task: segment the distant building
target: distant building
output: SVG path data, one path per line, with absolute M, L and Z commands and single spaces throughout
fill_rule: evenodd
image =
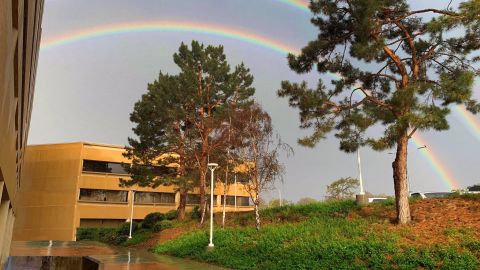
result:
M 0 5 L 0 198 L 0 265 L 4 265 L 9 253 L 12 230 L 15 218 L 18 214 L 18 207 L 16 203 L 17 189 L 23 185 L 22 173 L 25 148 L 27 141 L 34 90 L 41 31 L 41 23 L 43 11 L 43 0 L 1 0 Z
M 124 188 L 119 186 L 120 179 L 129 178 L 121 164 L 130 162 L 123 155 L 125 147 L 119 146 L 79 142 L 75 143 L 36 145 L 27 146 L 24 174 L 24 182 L 20 191 L 19 208 L 17 220 L 14 229 L 14 240 L 75 240 L 77 227 L 106 227 L 117 226 L 130 218 L 132 192 L 135 188 L 134 220 L 141 220 L 148 214 L 152 212 L 166 212 L 178 208 L 179 194 L 175 192 L 175 186 L 161 186 L 155 189 L 136 187 Z M 237 211 L 246 211 L 253 210 L 249 203 L 249 198 L 241 183 L 237 183 L 236 187 L 232 185 L 227 186 L 226 210 L 235 211 L 235 193 L 237 198 Z M 216 183 L 214 202 L 215 212 L 222 211 L 222 196 L 216 195 L 223 195 L 223 184 Z M 198 205 L 200 198 L 198 190 L 194 190 L 187 198 L 187 211 Z

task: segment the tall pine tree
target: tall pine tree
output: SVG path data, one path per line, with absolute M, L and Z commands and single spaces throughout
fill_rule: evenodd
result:
M 312 135 L 298 140 L 300 144 L 312 147 L 328 133 L 336 129 L 335 136 L 340 139 L 340 149 L 347 152 L 353 152 L 363 145 L 367 145 L 378 151 L 396 147 L 396 157 L 392 164 L 398 223 L 408 223 L 411 219 L 408 198 L 407 177 L 407 147 L 409 139 L 419 130 L 445 130 L 449 127 L 446 117 L 449 113 L 451 104 L 465 105 L 471 112 L 478 113 L 480 106 L 471 96 L 475 76 L 479 74 L 474 67 L 476 61 L 480 60 L 476 51 L 480 48 L 480 0 L 472 0 L 461 3 L 456 11 L 449 7 L 442 9 L 433 8 L 412 10 L 405 0 L 311 0 L 310 7 L 314 17 L 310 21 L 319 31 L 318 37 L 303 48 L 300 55 L 288 55 L 290 68 L 298 73 L 308 73 L 315 67 L 320 74 L 332 73 L 340 75 L 341 79 L 333 80 L 330 85 L 320 80 L 315 89 L 309 88 L 305 82 L 299 84 L 284 81 L 278 93 L 280 97 L 288 97 L 290 106 L 300 109 L 301 128 L 313 129 Z M 376 137 L 366 133 L 374 126 L 383 125 L 385 129 L 382 136 Z M 354 92 L 358 92 L 363 98 L 355 98 Z
M 179 75 L 165 75 L 161 73 L 158 80 L 148 86 L 148 91 L 136 104 L 130 120 L 136 124 L 134 131 L 138 138 L 129 138 L 129 144 L 127 156 L 133 160 L 133 166 L 129 169 L 133 179 L 123 182 L 127 185 L 137 184 L 142 185 L 177 184 L 180 190 L 180 201 L 181 213 L 184 213 L 187 191 L 194 187 L 199 188 L 202 213 L 201 224 L 206 212 L 206 176 L 208 171 L 207 162 L 217 162 L 213 154 L 226 153 L 221 149 L 227 146 L 227 128 L 225 124 L 228 118 L 228 107 L 232 104 L 239 108 L 251 104 L 251 98 L 256 90 L 252 87 L 253 77 L 243 63 L 237 66 L 232 70 L 227 62 L 222 46 L 205 46 L 193 40 L 190 47 L 182 43 L 178 52 L 174 54 L 173 58 L 180 70 Z M 174 153 L 179 156 L 176 161 L 179 174 L 177 178 L 165 177 L 159 177 L 155 172 L 156 166 L 172 162 L 170 158 L 161 159 L 160 156 L 166 153 Z M 194 182 L 193 177 L 198 177 Z

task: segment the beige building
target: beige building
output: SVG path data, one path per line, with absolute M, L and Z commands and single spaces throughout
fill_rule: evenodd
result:
M 14 219 L 18 214 L 18 208 L 16 202 L 17 189 L 23 185 L 22 173 L 25 148 L 27 141 L 33 97 L 41 31 L 41 23 L 43 11 L 43 0 L 0 0 L 0 7 L 0 195 L 1 199 L 0 206 L 0 262 L 2 266 L 8 256 Z
M 126 188 L 120 187 L 120 179 L 129 178 L 121 164 L 130 162 L 123 156 L 124 148 L 119 146 L 79 142 L 74 143 L 39 145 L 28 146 L 26 152 L 24 174 L 24 181 L 20 190 L 17 218 L 14 229 L 14 240 L 75 240 L 76 228 L 81 227 L 116 226 L 129 220 L 132 206 L 132 190 L 135 190 L 133 220 L 141 220 L 148 214 L 154 212 L 166 212 L 178 208 L 179 196 L 174 186 L 161 186 L 155 189 L 136 187 Z M 249 198 L 240 182 L 235 185 L 227 186 L 226 211 L 246 211 L 254 209 L 249 204 Z M 200 197 L 197 189 L 187 196 L 187 212 L 199 203 Z M 214 205 L 216 212 L 223 210 L 221 196 L 215 196 Z M 223 185 L 217 183 L 214 195 L 223 194 Z

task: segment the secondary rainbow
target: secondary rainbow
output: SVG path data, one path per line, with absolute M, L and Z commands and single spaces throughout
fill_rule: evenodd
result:
M 463 106 L 455 106 L 454 108 L 453 106 L 453 111 L 458 115 L 461 120 L 470 131 L 474 134 L 476 138 L 480 141 L 480 120 L 474 116 L 471 112 L 467 111 L 465 107 Z
M 308 1 L 304 0 L 276 0 L 278 1 L 294 7 L 306 12 L 310 12 L 309 5 Z
M 232 28 L 221 26 L 188 22 L 159 21 L 155 22 L 143 22 L 123 24 L 116 24 L 99 27 L 94 27 L 63 35 L 42 41 L 40 48 L 44 51 L 53 49 L 62 46 L 91 39 L 120 34 L 150 32 L 182 32 L 199 33 L 229 38 L 256 45 L 285 55 L 290 52 L 298 54 L 299 50 L 292 46 L 255 34 Z M 451 188 L 457 188 L 458 185 L 447 169 L 435 155 L 430 145 L 427 151 L 422 151 L 423 156 L 427 159 L 434 170 L 447 185 Z M 415 144 L 421 146 L 425 145 L 424 140 L 417 135 L 413 139 Z M 329 74 L 334 80 L 342 78 L 337 74 Z

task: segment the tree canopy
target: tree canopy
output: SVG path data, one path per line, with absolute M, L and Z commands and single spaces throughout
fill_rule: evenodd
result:
M 367 145 L 376 150 L 383 150 L 397 146 L 397 154 L 393 166 L 399 223 L 407 223 L 410 219 L 406 178 L 407 143 L 417 130 L 445 130 L 449 128 L 447 118 L 452 104 L 463 105 L 474 114 L 480 110 L 480 106 L 472 95 L 474 79 L 480 72 L 474 67 L 480 59 L 477 51 L 480 47 L 480 0 L 463 1 L 456 10 L 452 8 L 439 9 L 435 7 L 413 11 L 405 0 L 320 0 L 309 3 L 313 14 L 312 23 L 319 31 L 317 38 L 306 45 L 299 55 L 289 54 L 288 59 L 290 68 L 299 73 L 308 73 L 314 68 L 321 74 L 337 74 L 338 78 L 328 83 L 320 79 L 316 88 L 310 88 L 306 82 L 298 83 L 284 81 L 278 93 L 279 97 L 288 97 L 290 106 L 300 109 L 300 127 L 313 131 L 310 135 L 300 139 L 299 143 L 306 146 L 313 147 L 330 132 L 334 132 L 340 143 L 340 149 L 347 152 L 353 152 L 363 145 Z M 383 135 L 371 130 L 383 126 Z
M 153 186 L 175 184 L 181 190 L 181 202 L 185 200 L 186 192 L 193 187 L 199 187 L 203 221 L 206 203 L 205 194 L 207 166 L 210 156 L 221 156 L 227 146 L 228 130 L 228 116 L 232 108 L 241 108 L 252 103 L 251 98 L 255 90 L 252 86 L 253 77 L 243 63 L 231 68 L 227 61 L 222 46 L 205 46 L 196 41 L 192 41 L 191 46 L 181 44 L 177 53 L 173 54 L 173 60 L 181 71 L 176 75 L 171 75 L 160 72 L 158 79 L 148 85 L 147 91 L 135 105 L 130 119 L 135 125 L 133 130 L 137 138 L 129 138 L 126 156 L 132 160 L 132 166 L 128 166 L 127 170 L 131 175 L 131 179 L 125 180 L 121 184 L 128 185 Z M 174 177 L 162 177 L 158 175 L 158 168 L 176 163 L 178 176 Z

